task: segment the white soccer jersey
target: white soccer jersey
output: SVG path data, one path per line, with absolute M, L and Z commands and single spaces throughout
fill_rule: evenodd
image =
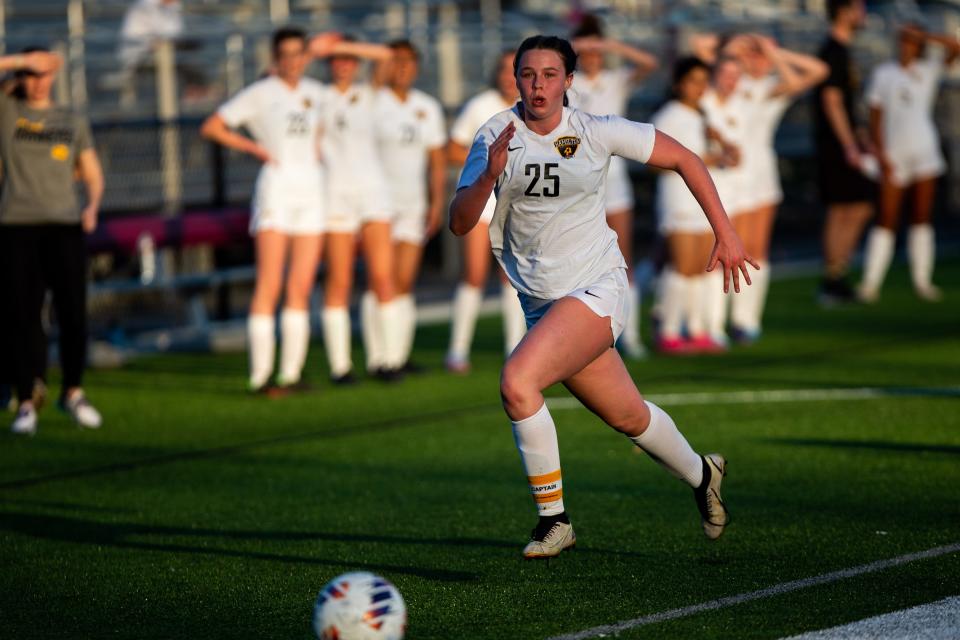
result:
M 516 133 L 510 143 L 507 165 L 496 186 L 497 204 L 490 230 L 493 251 L 514 286 L 523 294 L 537 299 L 557 299 L 581 287 L 590 285 L 610 270 L 627 267 L 617 245 L 617 236 L 606 223 L 604 203 L 606 174 L 611 156 L 617 155 L 645 163 L 654 149 L 656 132 L 652 125 L 632 122 L 617 116 L 596 116 L 564 107 L 560 123 L 554 131 L 542 136 L 530 131 L 519 116 L 518 106 L 494 116 L 478 131 L 461 175 L 458 189 L 472 185 L 486 168 L 489 145 L 512 120 L 516 125 Z
M 272 160 L 260 168 L 252 201 L 251 231 L 272 229 L 287 233 L 320 233 L 324 227 L 325 196 L 324 175 L 319 148 L 319 138 L 327 93 L 323 85 L 311 79 L 302 78 L 294 89 L 276 77 L 271 76 L 253 83 L 219 108 L 218 113 L 229 127 L 245 127 L 257 142 L 267 150 Z
M 331 193 L 355 193 L 373 190 L 385 192 L 385 185 L 377 141 L 376 123 L 377 113 L 377 90 L 366 84 L 352 85 L 346 92 L 341 92 L 334 87 L 329 88 L 328 108 L 324 112 L 323 153 L 328 160 Z M 344 212 L 331 211 L 334 215 Z
M 869 106 L 883 109 L 883 128 L 885 145 L 891 154 L 904 153 L 939 153 L 939 138 L 933 117 L 933 111 L 943 69 L 942 52 L 937 48 L 932 48 L 938 55 L 914 61 L 907 69 L 895 61 L 884 62 L 875 68 L 868 86 L 866 96 Z
M 662 228 L 671 228 L 672 218 L 687 220 L 697 228 L 692 230 L 709 230 L 709 225 L 705 219 L 700 205 L 679 174 L 670 171 L 660 173 L 657 181 L 656 204 L 657 213 Z M 665 105 L 652 117 L 652 122 L 656 129 L 670 136 L 701 158 L 707 154 L 706 123 L 701 112 L 673 99 Z
M 581 72 L 575 73 L 571 89 L 567 92 L 570 107 L 596 115 L 606 115 L 610 114 L 624 116 L 626 112 L 629 98 L 633 90 L 632 80 L 633 70 L 628 67 L 621 67 L 617 69 L 605 69 L 599 72 L 595 78 L 591 79 Z
M 428 204 L 427 189 L 428 151 L 445 146 L 446 138 L 442 107 L 436 99 L 419 90 L 413 89 L 409 92 L 405 101 L 401 101 L 392 90 L 382 89 L 378 97 L 377 126 L 378 143 L 383 167 L 390 193 L 396 206 L 403 209 L 421 209 L 424 213 Z
M 734 145 L 740 150 L 741 156 L 740 163 L 735 167 L 723 168 L 711 166 L 710 170 L 722 202 L 728 214 L 736 214 L 747 201 L 747 190 L 746 175 L 744 171 L 744 160 L 745 150 L 749 143 L 747 131 L 751 125 L 754 105 L 736 91 L 723 102 L 715 92 L 709 89 L 702 99 L 700 105 L 704 112 L 708 125 L 720 134 L 725 141 Z
M 499 91 L 492 89 L 487 89 L 467 101 L 451 127 L 450 140 L 464 147 L 470 148 L 479 129 L 495 115 L 514 105 L 504 101 Z M 486 205 L 480 220 L 483 224 L 489 224 L 493 217 L 496 201 L 492 194 Z
M 749 121 L 742 150 L 744 171 L 749 178 L 750 188 L 747 196 L 748 204 L 756 206 L 772 204 L 782 200 L 778 162 L 774 144 L 776 132 L 783 117 L 790 104 L 790 99 L 786 96 L 772 96 L 780 81 L 773 75 L 760 78 L 754 78 L 746 75 L 741 78 L 737 91 L 743 99 L 751 104 Z
M 320 82 L 307 78 L 302 78 L 295 89 L 276 77 L 271 76 L 253 83 L 238 93 L 219 108 L 218 114 L 230 128 L 245 127 L 257 142 L 268 151 L 274 163 L 280 167 L 299 165 L 317 165 L 320 161 L 318 141 L 328 94 L 326 89 Z

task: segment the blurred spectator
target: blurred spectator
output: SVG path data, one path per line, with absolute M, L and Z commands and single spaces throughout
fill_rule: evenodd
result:
M 133 85 L 137 71 L 153 66 L 152 53 L 157 43 L 164 41 L 174 41 L 179 52 L 196 50 L 201 44 L 196 41 L 183 39 L 184 23 L 181 0 L 137 0 L 129 8 L 124 16 L 117 52 L 120 71 L 105 78 L 105 83 L 124 89 L 124 102 L 132 102 Z M 194 66 L 177 61 L 177 69 L 185 100 L 194 101 L 210 97 L 206 75 Z
M 855 294 L 846 277 L 850 259 L 873 212 L 874 184 L 864 175 L 874 169 L 875 158 L 864 154 L 858 136 L 855 101 L 860 94 L 859 78 L 850 55 L 850 46 L 857 32 L 865 22 L 864 0 L 830 0 L 827 6 L 832 28 L 818 55 L 830 68 L 829 77 L 817 88 L 815 134 L 821 198 L 828 209 L 823 235 L 824 271 L 818 298 L 822 305 L 842 304 L 855 301 Z
M 21 54 L 0 57 L 0 71 L 16 71 L 20 82 L 11 96 L 0 93 L 0 159 L 4 168 L 4 185 L 0 206 L 0 292 L 10 304 L 0 360 L 13 363 L 19 408 L 11 428 L 14 433 L 32 435 L 37 429 L 37 400 L 33 398 L 38 363 L 46 359 L 37 347 L 44 344 L 40 316 L 47 290 L 51 290 L 59 326 L 61 363 L 63 372 L 61 406 L 81 427 L 98 428 L 102 417 L 83 395 L 82 378 L 86 360 L 86 259 L 84 234 L 95 230 L 103 187 L 102 171 L 95 152 L 88 122 L 70 111 L 56 106 L 50 96 L 55 76 L 63 61 L 58 56 L 36 47 Z M 81 210 L 74 188 L 77 173 L 86 186 L 87 205 Z

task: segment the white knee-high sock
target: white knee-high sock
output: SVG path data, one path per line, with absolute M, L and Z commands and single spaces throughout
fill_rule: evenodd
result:
M 383 335 L 379 325 L 379 321 L 377 313 L 378 302 L 375 295 L 372 291 L 366 290 L 361 298 L 361 330 L 367 371 L 372 372 L 385 366 L 385 347 L 383 343 Z
M 463 362 L 468 361 L 476 323 L 482 298 L 482 292 L 480 288 L 465 284 L 460 284 L 455 293 L 452 310 L 451 338 L 447 356 L 448 360 Z
M 279 384 L 284 385 L 294 384 L 300 381 L 308 350 L 310 337 L 310 325 L 309 314 L 307 310 L 284 309 L 281 314 L 281 354 L 279 372 Z
M 522 420 L 512 422 L 514 436 L 538 511 L 541 516 L 556 515 L 563 512 L 562 483 L 558 442 L 555 425 L 545 403 L 535 414 Z
M 684 307 L 683 320 L 686 326 L 688 335 L 692 338 L 700 337 L 706 335 L 708 317 L 709 301 L 705 293 L 706 277 L 698 274 L 697 276 L 687 277 L 686 296 Z
M 628 294 L 627 303 L 628 305 L 626 325 L 620 339 L 624 348 L 629 352 L 639 351 L 642 347 L 640 335 L 640 321 L 641 297 L 638 285 L 635 283 L 630 283 L 628 290 Z
M 894 255 L 895 247 L 895 235 L 893 231 L 880 226 L 874 226 L 868 235 L 865 249 L 863 278 L 860 287 L 864 295 L 875 296 L 881 288 Z
M 690 279 L 680 274 L 668 266 L 663 269 L 659 285 L 661 314 L 660 331 L 660 339 L 679 339 L 687 313 L 688 290 L 690 283 Z
M 400 309 L 401 325 L 402 330 L 400 350 L 402 359 L 401 365 L 406 364 L 410 359 L 414 343 L 417 323 L 416 312 L 416 303 L 413 294 L 402 294 L 395 299 Z
M 710 337 L 721 344 L 726 341 L 726 324 L 728 313 L 728 306 L 730 302 L 730 294 L 723 292 L 723 272 L 718 268 L 702 277 L 703 284 L 702 294 L 704 301 L 706 332 Z M 747 285 L 741 279 L 741 293 Z M 731 293 L 733 290 L 733 286 L 731 281 Z M 732 295 L 741 295 L 733 293 Z
M 376 302 L 376 328 L 380 336 L 380 341 L 383 348 L 383 366 L 388 369 L 395 370 L 401 368 L 404 363 L 403 356 L 404 325 L 402 319 L 402 312 L 401 305 L 394 299 L 388 302 Z
M 522 339 L 526 332 L 526 320 L 515 288 L 510 283 L 501 283 L 501 303 L 504 333 L 504 341 L 505 355 L 509 356 Z
M 918 224 L 909 226 L 907 241 L 908 258 L 913 286 L 919 291 L 929 290 L 932 285 L 932 278 L 935 260 L 935 238 L 934 229 L 931 224 Z
M 331 376 L 337 378 L 350 372 L 352 368 L 351 351 L 351 325 L 349 313 L 347 307 L 328 307 L 323 310 L 322 319 L 324 338 Z
M 628 438 L 673 475 L 695 488 L 701 485 L 703 477 L 702 461 L 700 455 L 695 452 L 677 428 L 671 417 L 657 405 L 646 401 L 651 414 L 650 424 L 642 434 Z
M 259 314 L 250 314 L 248 318 L 247 326 L 249 346 L 250 363 L 250 372 L 249 383 L 251 388 L 256 389 L 267 383 L 273 371 L 275 354 L 275 319 L 273 315 Z
M 750 309 L 751 315 L 748 319 L 747 325 L 743 327 L 751 331 L 760 331 L 762 327 L 762 321 L 771 278 L 771 265 L 766 261 L 759 261 L 759 270 L 751 271 L 751 278 L 753 283 L 749 288 L 755 290 L 751 293 L 752 303 Z

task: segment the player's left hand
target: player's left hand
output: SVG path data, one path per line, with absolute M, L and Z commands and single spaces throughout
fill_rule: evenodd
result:
M 93 205 L 89 205 L 84 208 L 81 214 L 81 225 L 84 232 L 90 234 L 95 231 L 98 223 L 98 208 Z
M 336 32 L 324 32 L 313 37 L 309 40 L 308 47 L 308 51 L 310 55 L 316 58 L 322 58 L 329 57 L 333 52 L 334 48 L 343 38 L 341 34 Z
M 717 236 L 706 270 L 711 273 L 719 262 L 723 267 L 724 282 L 723 289 L 725 293 L 729 292 L 730 281 L 732 276 L 735 292 L 740 293 L 740 273 L 742 273 L 747 286 L 752 284 L 747 265 L 748 264 L 759 270 L 759 264 L 747 254 L 738 236 L 731 229 L 729 233 Z

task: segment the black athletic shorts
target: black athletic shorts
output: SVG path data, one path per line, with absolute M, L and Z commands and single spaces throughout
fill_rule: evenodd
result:
M 821 200 L 826 205 L 873 201 L 876 195 L 876 185 L 859 171 L 848 164 L 842 147 L 838 144 L 832 141 L 818 141 L 816 157 L 818 168 L 818 178 Z

